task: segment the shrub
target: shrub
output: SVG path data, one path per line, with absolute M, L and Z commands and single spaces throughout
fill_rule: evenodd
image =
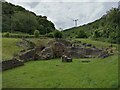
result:
M 35 37 L 39 37 L 40 33 L 39 30 L 35 30 L 34 33 Z
M 53 33 L 49 33 L 48 32 L 47 37 L 54 38 L 54 34 Z
M 7 31 L 4 35 L 4 37 L 10 37 L 10 33 L 8 32 Z
M 55 31 L 54 33 L 54 37 L 57 38 L 62 38 L 63 34 L 62 36 L 62 32 L 58 31 Z
M 77 35 L 76 38 L 87 38 L 87 34 L 84 32 L 86 31 L 80 30 Z

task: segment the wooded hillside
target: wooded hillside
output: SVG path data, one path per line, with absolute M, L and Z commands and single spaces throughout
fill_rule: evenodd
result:
M 48 21 L 46 16 L 43 16 L 39 15 L 39 16 L 32 12 L 27 10 L 24 8 L 20 6 L 14 5 L 10 3 L 6 2 L 2 2 L 2 32 L 20 32 L 24 33 L 33 34 L 35 30 L 39 30 L 41 35 L 42 33 L 43 35 L 47 33 L 51 32 L 55 30 L 55 28 L 54 24 L 50 21 Z
M 75 38 L 90 38 L 98 40 L 102 40 L 114 43 L 118 43 L 120 42 L 120 38 L 118 37 L 120 37 L 119 32 L 120 34 L 120 14 L 119 9 L 115 8 L 113 8 L 110 10 L 103 16 L 99 19 L 91 23 L 81 26 L 72 28 L 66 30 L 65 29 L 63 33 L 64 33 L 66 37 Z

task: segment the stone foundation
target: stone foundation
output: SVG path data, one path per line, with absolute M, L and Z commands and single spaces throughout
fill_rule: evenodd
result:
M 24 65 L 24 63 L 16 59 L 12 59 L 12 60 L 3 61 L 2 64 L 2 71 L 3 71 L 14 68 L 20 66 Z

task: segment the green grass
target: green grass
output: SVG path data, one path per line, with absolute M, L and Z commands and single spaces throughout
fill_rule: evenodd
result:
M 14 55 L 15 54 L 19 52 L 21 49 L 22 51 L 22 48 L 18 46 L 17 47 L 17 42 L 20 42 L 21 40 L 22 39 L 8 38 L 2 38 L 2 60 L 6 60 L 11 59 Z
M 10 59 L 15 55 L 13 54 L 20 53 L 18 52 L 24 48 L 17 46 L 17 43 L 21 41 L 21 39 L 19 38 L 2 38 L 2 60 L 6 60 Z M 36 46 L 42 45 L 46 45 L 48 42 L 54 40 L 50 38 L 43 39 L 37 38 L 30 38 L 29 40 L 36 44 Z
M 51 42 L 55 40 L 52 38 L 32 38 L 28 40 L 33 41 L 31 42 L 35 43 L 36 46 L 38 46 L 42 45 L 47 46 L 45 45 L 49 43 L 47 42 Z
M 96 59 L 89 59 L 92 61 L 89 63 L 83 63 L 80 61 L 84 59 L 73 59 L 73 62 L 69 63 L 62 63 L 60 59 L 56 59 L 44 61 L 33 61 L 25 63 L 25 65 L 11 70 L 5 71 L 3 73 L 3 88 L 114 88 L 118 86 L 118 56 L 116 55 L 114 55 L 104 59 L 100 59 L 94 58 Z
M 100 48 L 104 48 L 110 46 L 111 44 L 106 42 L 97 41 L 89 39 L 84 39 L 80 38 L 82 39 L 73 39 L 73 41 L 76 40 L 76 41 L 80 41 L 84 43 L 89 43 L 95 46 Z M 112 45 L 117 48 L 119 46 L 116 44 L 112 44 Z
M 14 54 L 18 53 L 19 51 L 23 49 L 23 48 L 16 45 L 16 43 L 21 41 L 21 39 L 17 38 L 2 38 L 2 58 L 3 60 L 7 60 L 12 58 Z M 104 42 L 89 40 L 91 39 L 72 39 L 74 40 L 81 41 L 85 43 L 90 43 L 98 47 L 107 47 L 111 44 L 109 43 Z M 46 46 L 47 43 L 51 41 L 51 42 L 55 40 L 51 38 L 30 38 L 29 40 L 36 44 L 36 46 L 38 46 L 42 45 Z M 113 46 L 117 48 L 117 44 L 113 44 Z

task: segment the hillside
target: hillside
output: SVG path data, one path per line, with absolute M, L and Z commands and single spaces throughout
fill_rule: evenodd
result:
M 41 35 L 42 33 L 43 35 L 47 33 L 51 32 L 55 30 L 54 24 L 50 21 L 48 21 L 46 16 L 43 16 L 39 15 L 39 16 L 32 12 L 27 10 L 24 8 L 20 6 L 11 4 L 11 3 L 6 2 L 2 2 L 2 32 L 11 32 L 13 33 L 20 32 L 24 33 L 33 34 L 33 33 L 35 30 L 39 30 Z
M 99 19 L 91 23 L 89 23 L 85 25 L 81 26 L 68 29 L 64 30 L 63 32 L 66 37 L 73 38 L 91 38 L 97 40 L 102 40 L 114 43 L 118 43 L 120 42 L 119 39 L 120 41 L 119 37 L 120 35 L 118 35 L 118 34 L 120 30 L 119 31 L 120 20 L 119 22 L 120 18 L 120 14 L 119 9 L 115 8 L 113 8 L 110 10 L 104 15 Z

